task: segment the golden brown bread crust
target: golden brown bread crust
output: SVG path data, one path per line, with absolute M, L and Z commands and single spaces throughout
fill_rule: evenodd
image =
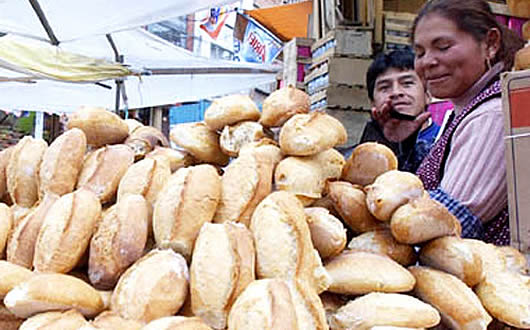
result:
M 78 311 L 71 309 L 73 310 L 61 311 L 52 311 L 38 314 L 29 318 L 23 322 L 20 328 L 22 330 L 32 330 L 36 329 L 43 330 L 51 330 L 55 329 L 70 330 L 85 329 L 84 327 L 90 325 Z
M 157 145 L 154 150 L 147 154 L 145 158 L 164 158 L 168 160 L 171 173 L 175 172 L 177 169 L 193 165 L 196 161 L 193 158 L 189 153 L 183 151 L 170 148 L 158 147 Z
M 235 124 L 242 121 L 257 121 L 261 115 L 256 105 L 248 95 L 230 95 L 213 100 L 212 104 L 207 108 L 204 114 L 204 120 L 209 129 L 213 131 L 221 130 L 226 126 Z
M 146 154 L 152 151 L 157 146 L 165 147 L 169 147 L 169 141 L 160 130 L 154 127 L 150 126 L 142 126 L 135 129 L 129 136 L 124 143 L 130 147 L 134 150 L 136 160 L 144 158 Z
M 507 261 L 505 256 L 503 252 L 494 245 L 480 240 L 474 239 L 468 239 L 466 238 L 462 240 L 471 248 L 473 252 L 479 256 L 482 262 L 482 270 L 485 277 L 489 277 L 489 274 L 493 274 L 507 270 Z
M 144 324 L 138 321 L 125 319 L 121 317 L 115 313 L 110 311 L 105 311 L 97 316 L 91 323 L 94 328 L 104 330 L 118 329 L 129 330 L 139 330 L 143 328 Z
M 341 221 L 332 215 L 330 213 L 327 209 L 318 207 L 311 207 L 304 210 L 311 234 L 311 239 L 315 248 L 319 253 L 320 257 L 324 259 L 340 254 L 346 245 L 347 238 L 346 235 L 346 230 Z
M 7 181 L 7 168 L 11 154 L 14 150 L 14 146 L 5 149 L 0 152 L 0 199 L 3 199 L 7 194 L 8 196 Z
M 178 124 L 170 131 L 170 136 L 171 141 L 181 148 L 188 152 L 201 162 L 212 163 L 225 166 L 224 165 L 228 164 L 229 159 L 228 155 L 224 154 L 221 149 L 219 143 L 219 136 L 216 132 L 209 129 L 204 122 L 198 122 L 194 123 L 188 123 Z
M 403 266 L 408 266 L 416 263 L 417 259 L 417 256 L 413 246 L 397 242 L 388 229 L 379 229 L 381 230 L 370 231 L 353 238 L 348 244 L 348 249 L 365 251 L 383 254 L 388 256 Z
M 142 330 L 170 330 L 174 329 L 185 330 L 210 330 L 211 328 L 202 321 L 201 318 L 195 317 L 173 316 L 165 317 L 153 321 L 146 325 Z
M 310 98 L 308 94 L 291 86 L 287 86 L 273 92 L 263 101 L 262 112 L 260 122 L 263 126 L 270 127 L 277 127 L 281 126 L 290 118 L 296 114 L 301 114 L 308 113 L 310 108 Z
M 390 170 L 396 170 L 398 163 L 397 158 L 391 149 L 384 145 L 374 142 L 366 142 L 356 147 L 346 162 L 342 174 L 342 179 L 353 184 L 357 184 L 364 186 L 372 184 L 379 175 Z
M 32 277 L 34 273 L 28 269 L 18 265 L 2 260 L 0 260 L 0 298 L 4 298 L 7 293 L 16 286 L 24 282 Z
M 232 157 L 237 157 L 241 148 L 246 144 L 259 140 L 265 137 L 265 134 L 262 125 L 256 122 L 246 121 L 245 122 L 241 122 L 232 126 L 226 126 L 224 127 L 220 136 L 220 146 L 222 151 L 226 154 Z
M 5 257 L 5 252 L 8 238 L 11 233 L 13 226 L 13 217 L 12 212 L 10 207 L 3 203 L 0 203 L 0 256 Z
M 324 113 L 316 112 L 309 114 L 297 114 L 290 118 L 283 126 L 280 132 L 279 142 L 282 152 L 287 155 L 298 156 L 310 156 L 346 142 L 347 138 L 347 133 L 342 123 L 333 117 Z
M 79 128 L 85 133 L 88 145 L 90 145 L 96 148 L 109 144 L 115 144 L 122 143 L 127 137 L 129 133 L 129 128 L 126 122 L 116 114 L 101 107 L 81 107 L 79 110 L 69 115 L 67 126 L 68 129 Z
M 506 262 L 506 267 L 508 270 L 516 272 L 522 274 L 529 274 L 528 265 L 528 261 L 524 255 L 518 250 L 510 246 L 498 246 L 497 249 L 501 251 L 505 258 Z
M 127 124 L 128 128 L 129 135 L 133 132 L 138 128 L 144 126 L 141 122 L 135 119 L 128 118 L 123 121 Z

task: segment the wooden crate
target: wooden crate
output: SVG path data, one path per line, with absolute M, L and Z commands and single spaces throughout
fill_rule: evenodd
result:
M 314 110 L 325 108 L 333 108 L 347 110 L 371 110 L 371 101 L 369 100 L 367 90 L 364 88 L 354 86 L 336 85 L 331 85 L 311 95 L 310 94 L 311 109 Z
M 298 85 L 303 87 L 305 73 L 312 63 L 311 54 L 311 46 L 314 41 L 313 39 L 303 38 L 295 38 L 285 44 L 283 50 L 283 70 L 282 79 L 285 85 Z
M 316 41 L 311 48 L 314 61 L 317 61 L 324 57 L 339 56 L 361 57 L 368 58 L 373 54 L 372 45 L 372 37 L 373 33 L 371 29 L 349 28 L 340 27 L 331 31 L 323 38 Z
M 416 15 L 408 13 L 392 12 L 384 12 L 384 36 L 385 50 L 389 50 L 399 48 L 404 48 L 411 45 L 411 31 L 414 19 L 415 19 Z
M 326 88 L 330 85 L 340 85 L 365 87 L 366 73 L 372 61 L 371 59 L 352 58 L 342 57 L 330 57 L 326 58 L 323 58 L 319 61 L 312 64 L 310 71 L 306 76 L 304 81 L 308 92 L 312 94 Z M 325 83 L 319 85 L 321 79 L 325 79 Z

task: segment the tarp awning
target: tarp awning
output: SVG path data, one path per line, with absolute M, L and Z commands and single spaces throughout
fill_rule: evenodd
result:
M 260 9 L 251 10 L 244 12 L 264 26 L 283 41 L 286 41 L 296 37 L 300 37 L 307 38 L 307 32 L 309 15 L 312 13 L 312 1 L 306 1 L 297 3 Z

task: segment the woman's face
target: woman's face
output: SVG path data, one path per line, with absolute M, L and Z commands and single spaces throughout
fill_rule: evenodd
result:
M 420 20 L 416 27 L 414 40 L 415 58 L 415 68 L 418 74 L 425 83 L 427 90 L 436 98 L 455 98 L 460 96 L 468 90 L 484 73 L 486 69 L 485 58 L 486 50 L 485 43 L 476 41 L 470 33 L 459 30 L 454 22 L 435 13 L 427 15 Z

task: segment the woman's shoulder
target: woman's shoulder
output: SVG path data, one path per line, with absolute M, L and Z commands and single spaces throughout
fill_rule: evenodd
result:
M 493 117 L 503 117 L 502 101 L 501 97 L 496 97 L 486 101 L 482 103 L 478 106 L 470 113 L 464 118 L 463 122 L 477 119 L 481 119 Z

